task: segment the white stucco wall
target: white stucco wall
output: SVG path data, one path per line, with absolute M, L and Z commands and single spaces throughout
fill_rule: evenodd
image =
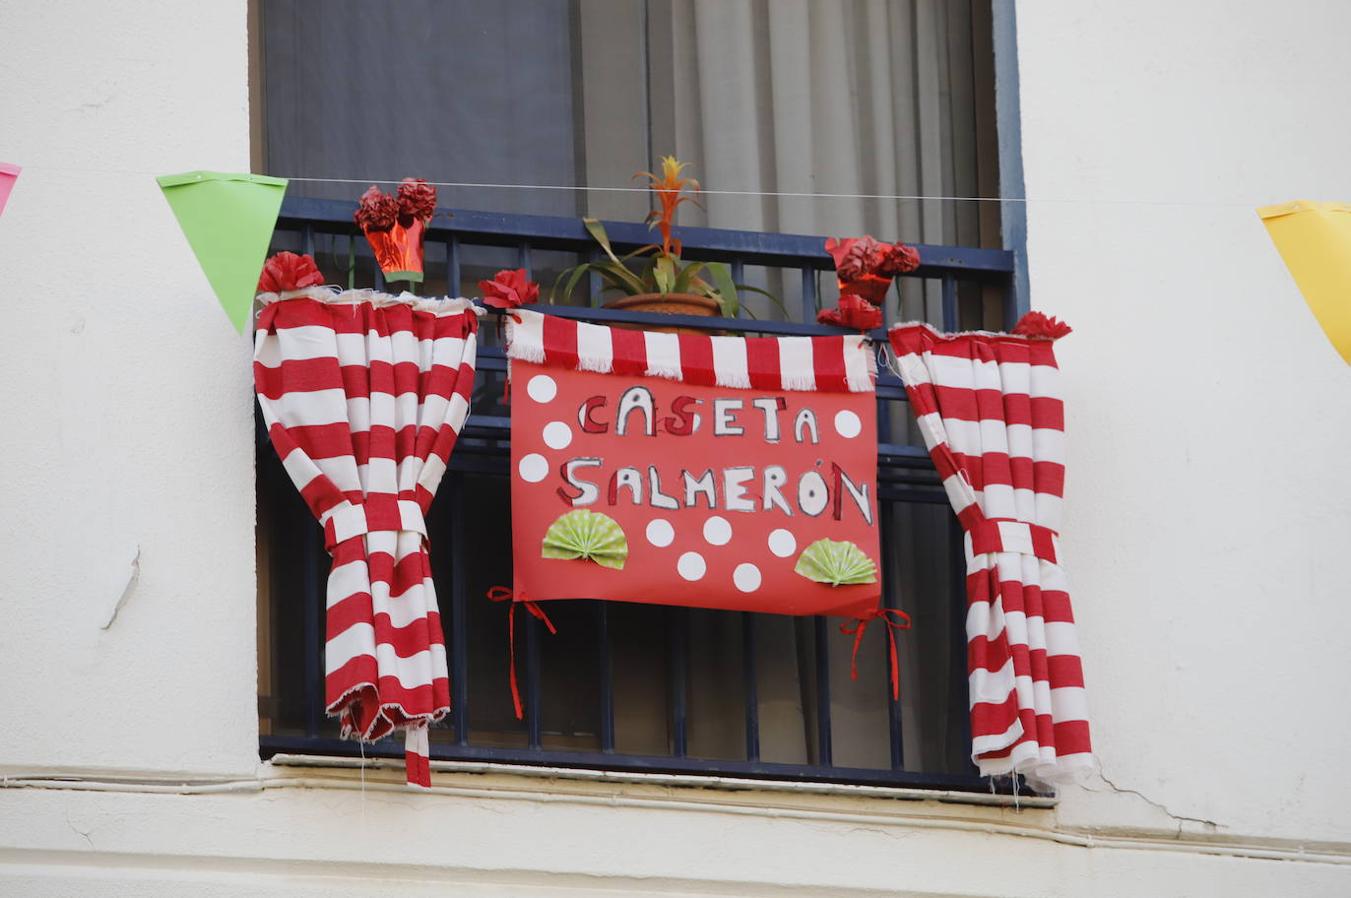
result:
M 100 4 L 21 0 L 0 5 L 0 158 L 28 166 L 0 223 L 0 294 L 6 351 L 0 355 L 0 494 L 9 523 L 0 547 L 0 706 L 8 723 L 0 759 L 0 895 L 214 895 L 536 894 L 1343 895 L 1351 892 L 1351 797 L 1337 769 L 1351 733 L 1339 686 L 1348 668 L 1338 642 L 1351 620 L 1338 563 L 1351 540 L 1351 377 L 1306 312 L 1250 207 L 1297 196 L 1351 198 L 1351 126 L 1343 36 L 1351 32 L 1351 6 L 1310 0 L 1271 6 L 1095 0 L 1018 6 L 1032 302 L 1076 326 L 1059 348 L 1069 390 L 1070 488 L 1067 534 L 1099 752 L 1108 778 L 1065 791 L 1057 807 L 1018 810 L 912 800 L 555 780 L 502 774 L 440 773 L 432 795 L 407 794 L 391 772 L 354 773 L 260 766 L 256 754 L 252 446 L 247 340 L 229 329 L 152 178 L 190 168 L 246 170 L 248 161 L 245 2 Z M 138 550 L 140 573 L 107 629 Z M 89 781 L 55 789 L 57 775 Z
M 1068 386 L 1070 500 L 1066 525 L 1097 743 L 1106 776 L 1181 815 L 1216 821 L 1219 832 L 1351 841 L 1350 792 L 1339 761 L 1351 739 L 1344 684 L 1350 669 L 1341 642 L 1351 623 L 1344 559 L 1351 540 L 1351 372 L 1327 342 L 1266 235 L 1253 207 L 1293 198 L 1351 198 L 1351 62 L 1341 47 L 1351 30 L 1351 4 L 1313 0 L 1276 4 L 1215 2 L 1027 3 L 1018 5 L 1023 151 L 1028 203 L 1028 252 L 1033 305 L 1063 315 L 1077 331 L 1057 346 Z M 1121 802 L 1075 794 L 1063 804 L 1062 818 L 1111 825 Z

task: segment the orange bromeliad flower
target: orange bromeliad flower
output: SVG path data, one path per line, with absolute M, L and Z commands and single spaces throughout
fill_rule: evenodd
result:
M 650 213 L 648 217 L 649 224 L 655 221 L 662 235 L 662 255 L 671 257 L 674 246 L 674 255 L 679 255 L 681 247 L 678 239 L 673 240 L 671 233 L 675 212 L 678 206 L 685 202 L 698 202 L 691 196 L 683 195 L 686 190 L 696 194 L 700 189 L 698 181 L 692 178 L 680 178 L 681 171 L 688 165 L 679 161 L 673 156 L 663 156 L 661 160 L 661 178 L 650 172 L 640 172 L 634 176 L 649 178 L 651 189 L 657 194 L 661 208 Z

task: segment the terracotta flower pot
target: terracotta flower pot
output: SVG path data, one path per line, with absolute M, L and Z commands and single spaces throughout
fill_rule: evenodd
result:
M 705 296 L 682 293 L 671 293 L 665 294 L 649 293 L 621 297 L 605 304 L 604 308 L 646 313 L 708 317 L 718 317 L 721 313 L 721 307 L 718 301 Z M 684 327 L 663 327 L 616 323 L 610 326 L 629 329 L 643 329 L 671 333 L 708 333 L 707 329 Z

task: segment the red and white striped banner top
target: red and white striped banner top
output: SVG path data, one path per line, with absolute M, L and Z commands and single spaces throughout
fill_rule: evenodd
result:
M 1042 781 L 1056 781 L 1093 764 L 1079 647 L 1059 544 L 1065 468 L 1063 406 L 1060 375 L 1050 339 L 990 333 L 942 334 L 921 323 L 893 327 L 889 335 L 915 416 L 948 496 L 965 531 L 968 606 L 966 622 L 973 758 L 983 774 L 1023 773 Z
M 478 310 L 466 300 L 395 297 L 369 291 L 334 292 L 312 288 L 277 295 L 265 294 L 257 326 L 254 371 L 257 396 L 271 440 L 289 476 L 324 529 L 326 547 L 334 559 L 327 586 L 326 709 L 340 718 L 343 736 L 375 741 L 395 729 L 407 729 L 408 781 L 429 786 L 427 724 L 441 719 L 449 711 L 450 695 L 444 640 L 431 572 L 424 519 L 468 412 L 474 378 Z
M 651 376 L 688 383 L 742 389 L 841 392 L 872 392 L 875 388 L 876 367 L 871 342 L 863 335 L 775 337 L 740 337 L 630 330 L 584 322 L 517 308 L 507 316 L 508 358 L 586 371 L 632 376 Z

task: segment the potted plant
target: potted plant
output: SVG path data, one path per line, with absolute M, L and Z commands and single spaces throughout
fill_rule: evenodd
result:
M 621 257 L 614 252 L 604 227 L 597 219 L 583 218 L 585 227 L 602 249 L 606 258 L 577 265 L 560 273 L 552 292 L 552 301 L 566 301 L 584 276 L 594 272 L 604 281 L 604 289 L 618 291 L 623 295 L 606 303 L 606 308 L 634 311 L 712 317 L 716 316 L 735 317 L 740 309 L 739 291 L 726 264 L 718 262 L 681 261 L 681 241 L 671 233 L 676 209 L 685 202 L 697 202 L 692 195 L 699 190 L 698 181 L 680 175 L 686 166 L 671 155 L 662 158 L 661 176 L 642 171 L 634 177 L 646 177 L 661 206 L 648 216 L 648 223 L 660 230 L 662 243 L 643 246 Z

